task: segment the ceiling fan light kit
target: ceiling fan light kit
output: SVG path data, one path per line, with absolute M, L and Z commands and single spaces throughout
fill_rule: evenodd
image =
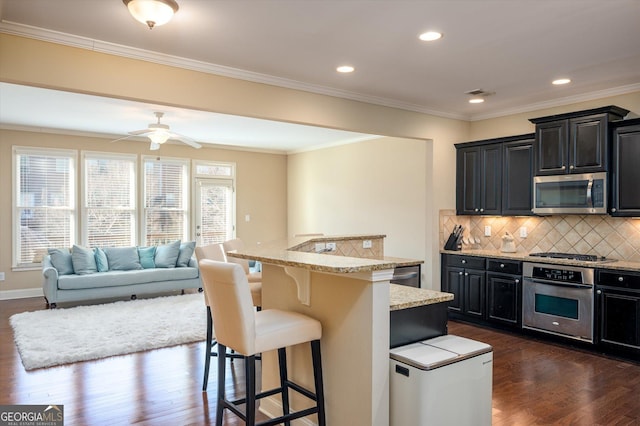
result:
M 132 16 L 138 21 L 147 25 L 150 29 L 165 24 L 170 21 L 174 14 L 178 11 L 179 7 L 175 0 L 123 0 L 123 2 L 127 7 Z
M 164 116 L 164 112 L 153 112 L 157 119 L 157 123 L 150 123 L 146 129 L 144 129 L 128 132 L 129 136 L 111 141 L 114 142 L 126 139 L 135 136 L 145 136 L 151 141 L 150 150 L 158 150 L 160 146 L 170 139 L 173 139 L 179 141 L 196 149 L 201 148 L 201 145 L 191 138 L 187 136 L 176 133 L 170 131 L 170 126 L 160 122 L 161 118 Z

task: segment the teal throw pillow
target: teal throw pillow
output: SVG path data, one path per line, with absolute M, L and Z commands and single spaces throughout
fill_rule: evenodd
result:
M 51 258 L 51 262 L 53 266 L 58 272 L 59 275 L 67 275 L 74 274 L 72 259 L 72 255 L 68 249 L 48 249 L 48 253 Z
M 180 242 L 182 241 L 178 240 L 174 242 L 169 244 L 163 245 L 157 247 L 154 261 L 157 268 L 175 268 L 179 256 L 180 250 Z
M 141 266 L 145 269 L 155 268 L 156 266 L 154 260 L 155 255 L 156 251 L 155 245 L 150 247 L 139 247 L 137 248 Z
M 98 272 L 107 272 L 109 269 L 108 260 L 106 255 L 104 251 L 100 248 L 96 248 L 95 251 L 95 260 Z
M 97 266 L 96 264 L 94 250 L 91 248 L 82 247 L 77 245 L 73 245 L 72 250 L 72 260 L 73 268 L 76 274 L 81 275 L 92 274 L 97 272 Z
M 185 242 L 180 245 L 179 254 L 176 264 L 177 267 L 185 267 L 189 266 L 189 262 L 193 254 L 196 244 L 194 240 L 190 242 Z
M 143 269 L 141 265 L 136 247 L 108 247 L 103 249 L 107 257 L 109 268 L 109 270 L 138 270 Z

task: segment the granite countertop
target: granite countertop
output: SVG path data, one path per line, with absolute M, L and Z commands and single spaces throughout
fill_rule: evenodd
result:
M 390 311 L 400 310 L 415 307 L 438 303 L 449 301 L 454 299 L 454 294 L 431 290 L 394 284 L 390 284 Z
M 253 247 L 231 252 L 234 257 L 259 261 L 263 263 L 284 266 L 297 267 L 317 272 L 336 273 L 347 273 L 368 272 L 382 270 L 393 269 L 397 266 L 410 266 L 422 264 L 422 260 L 400 258 L 385 256 L 380 259 L 361 258 L 294 251 L 295 247 L 310 241 L 336 241 L 340 239 L 352 239 L 356 238 L 367 239 L 375 237 L 385 237 L 380 235 L 357 235 L 355 236 L 340 236 L 300 237 L 278 242 L 271 242 Z
M 498 250 L 468 249 L 470 250 L 452 251 L 454 250 L 440 250 L 440 253 L 445 254 L 459 255 L 481 257 L 512 260 L 552 264 L 588 267 L 602 269 L 619 270 L 640 272 L 640 262 L 633 262 L 622 260 L 617 260 L 609 262 L 599 262 L 579 261 L 567 259 L 561 259 L 534 257 L 525 252 L 505 253 Z

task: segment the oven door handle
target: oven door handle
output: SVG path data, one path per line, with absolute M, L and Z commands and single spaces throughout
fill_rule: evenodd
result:
M 548 280 L 525 277 L 525 283 L 528 281 L 532 283 L 551 285 L 558 286 L 577 288 L 586 289 L 592 289 L 593 287 L 592 285 L 584 284 L 573 283 L 569 283 L 557 281 Z

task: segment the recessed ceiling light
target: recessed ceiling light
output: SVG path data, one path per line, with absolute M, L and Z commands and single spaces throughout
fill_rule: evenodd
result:
M 476 97 L 477 98 L 472 98 L 467 102 L 474 104 L 483 103 L 485 101 L 484 98 L 480 98 Z
M 571 80 L 567 78 L 560 78 L 562 79 L 557 79 L 553 81 L 552 82 L 553 85 L 562 85 L 567 84 L 571 82 Z
M 344 65 L 336 68 L 336 71 L 342 73 L 350 73 L 354 71 L 354 66 Z
M 429 31 L 419 35 L 419 39 L 423 41 L 434 41 L 439 39 L 442 38 L 442 34 L 438 32 L 434 31 Z

